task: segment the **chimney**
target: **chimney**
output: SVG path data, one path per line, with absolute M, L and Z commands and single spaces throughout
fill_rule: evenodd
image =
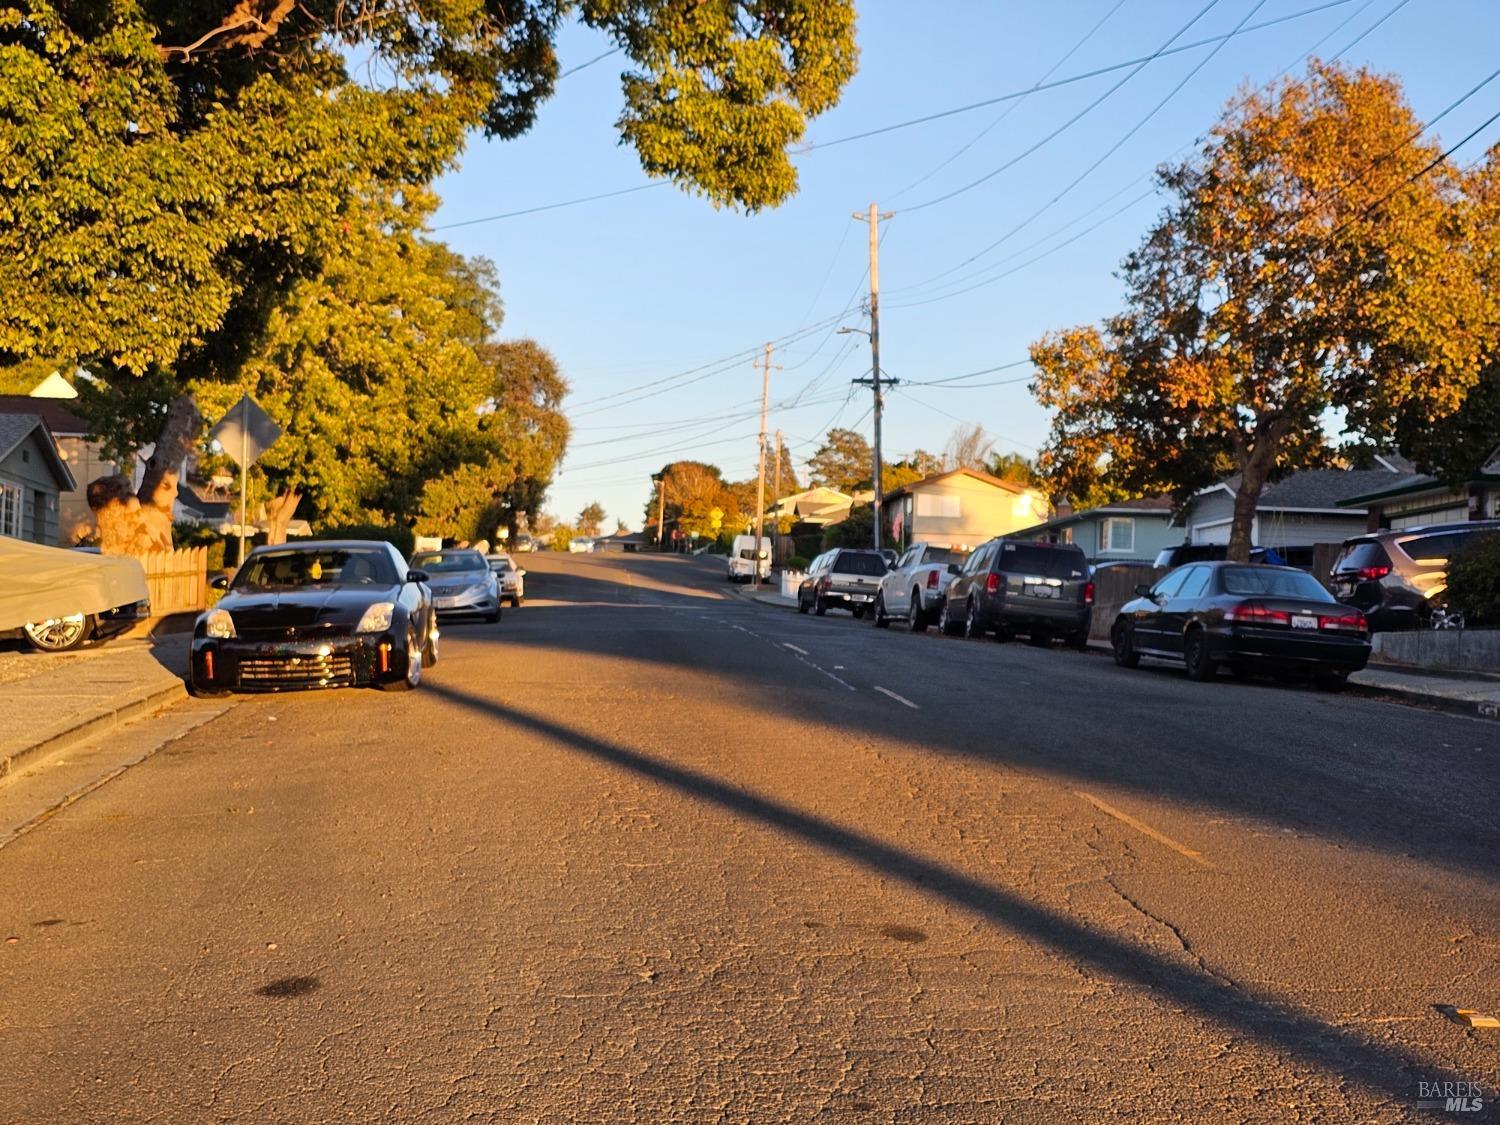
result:
M 1069 516 L 1073 513 L 1073 508 L 1070 502 L 1067 498 L 1061 498 L 1055 506 L 1055 517 L 1064 517 Z

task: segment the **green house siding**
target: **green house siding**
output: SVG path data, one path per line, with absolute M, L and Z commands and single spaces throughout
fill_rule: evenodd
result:
M 8 533 L 19 531 L 19 538 L 55 546 L 58 541 L 59 488 L 51 466 L 49 451 L 45 448 L 46 434 L 40 429 L 33 432 L 0 461 L 0 484 L 7 493 L 4 512 L 12 511 L 8 505 L 15 505 L 19 520 L 19 529 L 12 523 L 0 529 Z

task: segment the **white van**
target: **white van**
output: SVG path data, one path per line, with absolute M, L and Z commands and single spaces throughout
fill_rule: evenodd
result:
M 758 575 L 763 580 L 769 577 L 771 568 L 771 539 L 762 537 L 758 551 L 756 536 L 752 534 L 738 535 L 734 539 L 728 561 L 728 580 L 750 582 Z

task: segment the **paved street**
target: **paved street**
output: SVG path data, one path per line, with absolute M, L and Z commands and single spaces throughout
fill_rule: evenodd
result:
M 1418 1082 L 1471 1081 L 1495 1096 L 1497 1035 L 1444 1020 L 1434 1005 L 1500 1010 L 1500 744 L 1495 725 L 1375 700 L 1261 683 L 1191 683 L 1175 668 L 1121 671 L 1100 655 L 879 631 L 839 613 L 822 620 L 750 603 L 724 582 L 721 559 L 527 555 L 529 603 L 496 626 L 453 625 L 421 691 L 405 695 L 342 692 L 247 698 L 0 850 L 0 997 L 0 1036 L 7 1062 L 0 1121 L 859 1121 L 1254 1120 L 1397 1121 L 1417 1118 Z

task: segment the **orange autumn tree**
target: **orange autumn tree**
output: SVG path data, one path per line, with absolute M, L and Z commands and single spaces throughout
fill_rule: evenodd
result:
M 1328 425 L 1337 418 L 1348 434 L 1379 440 L 1414 406 L 1436 417 L 1456 410 L 1479 374 L 1485 340 L 1485 297 L 1469 242 L 1462 176 L 1424 131 L 1391 78 L 1314 62 L 1305 78 L 1237 95 L 1194 157 L 1157 173 L 1169 205 L 1122 267 L 1126 309 L 1103 324 L 1050 333 L 1031 347 L 1037 399 L 1055 412 L 1040 466 L 1059 492 L 1082 496 L 1103 485 L 1136 494 L 1171 491 L 1179 500 L 1230 472 L 1239 476 L 1229 549 L 1230 559 L 1247 559 L 1255 510 L 1263 487 L 1284 471 L 1317 463 L 1329 453 Z

